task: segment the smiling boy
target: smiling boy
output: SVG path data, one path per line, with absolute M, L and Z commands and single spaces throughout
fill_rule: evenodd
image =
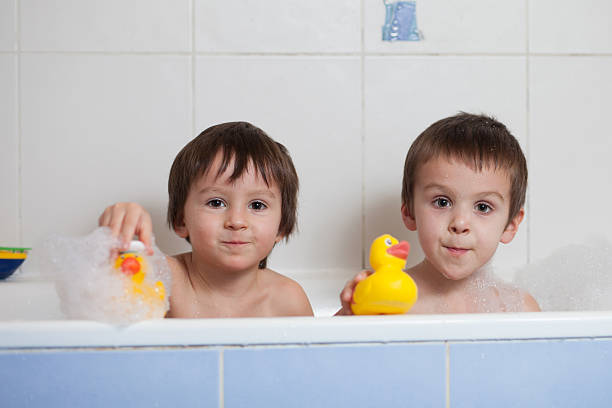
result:
M 527 182 L 526 160 L 518 143 L 503 124 L 487 116 L 463 113 L 435 122 L 415 140 L 406 157 L 403 180 L 401 213 L 404 224 L 410 231 L 417 231 L 420 244 L 425 256 L 423 261 L 406 271 L 416 282 L 420 296 L 410 313 L 450 313 L 522 311 L 540 311 L 536 301 L 527 293 L 497 280 L 482 271 L 493 256 L 500 241 L 506 245 L 512 241 L 524 217 L 524 206 Z M 371 272 L 363 271 L 347 284 L 340 295 L 342 308 L 337 314 L 351 314 L 350 305 L 355 285 Z

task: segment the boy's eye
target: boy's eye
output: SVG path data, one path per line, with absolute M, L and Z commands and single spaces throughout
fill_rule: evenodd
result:
M 478 212 L 486 214 L 492 211 L 492 207 L 489 205 L 485 203 L 477 203 L 475 207 Z
M 249 204 L 249 208 L 255 210 L 262 210 L 268 207 L 261 201 L 255 201 Z
M 206 205 L 210 207 L 217 208 L 225 207 L 225 203 L 221 200 L 219 199 L 212 199 L 207 202 Z
M 450 201 L 445 198 L 439 197 L 441 198 L 436 198 L 433 203 L 435 207 L 442 208 L 450 207 L 451 204 Z

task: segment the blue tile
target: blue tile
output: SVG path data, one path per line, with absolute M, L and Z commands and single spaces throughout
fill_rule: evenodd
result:
M 446 399 L 445 392 L 445 347 L 443 343 L 364 346 L 314 346 L 275 348 L 255 348 L 224 351 L 224 399 L 226 408 L 245 407 L 360 407 L 393 407 L 397 406 L 444 407 Z
M 584 339 L 586 340 L 555 340 L 543 341 L 491 342 L 456 344 L 450 345 L 450 403 L 453 408 L 464 407 L 612 407 L 612 340 Z
M 0 405 L 8 407 L 141 407 L 170 406 L 174 407 L 219 406 L 219 352 L 210 350 L 101 350 L 97 351 L 21 352 L 0 352 Z

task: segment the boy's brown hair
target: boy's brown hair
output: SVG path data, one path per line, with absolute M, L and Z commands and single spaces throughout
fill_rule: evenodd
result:
M 412 213 L 413 191 L 416 175 L 420 166 L 433 158 L 442 157 L 461 161 L 475 170 L 480 171 L 484 168 L 500 169 L 508 173 L 510 181 L 510 206 L 508 222 L 518 215 L 525 201 L 528 174 L 526 160 L 517 140 L 502 123 L 491 117 L 483 115 L 477 115 L 460 112 L 459 114 L 435 122 L 419 135 L 408 151 L 405 162 L 402 191 L 402 204 L 408 205 Z
M 278 233 L 287 239 L 296 228 L 297 220 L 297 200 L 299 181 L 294 165 L 286 148 L 271 138 L 261 129 L 247 122 L 229 122 L 210 127 L 201 133 L 184 147 L 177 155 L 171 167 L 168 183 L 169 202 L 167 216 L 167 222 L 172 229 L 183 222 L 185 203 L 192 184 L 209 170 L 218 152 L 222 153 L 222 160 L 216 176 L 221 175 L 233 159 L 233 171 L 229 179 L 230 182 L 237 180 L 247 171 L 250 163 L 268 186 L 272 181 L 277 183 L 281 194 L 282 209 Z M 259 269 L 266 268 L 267 257 L 259 263 Z

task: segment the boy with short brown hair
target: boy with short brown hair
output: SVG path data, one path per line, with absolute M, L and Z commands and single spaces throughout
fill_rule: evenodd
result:
M 296 225 L 298 178 L 290 157 L 284 146 L 268 137 L 262 130 L 246 122 L 234 122 L 217 125 L 207 129 L 183 148 L 176 157 L 170 172 L 168 187 L 169 193 L 168 222 L 178 235 L 188 241 L 193 248 L 190 252 L 167 258 L 172 272 L 172 284 L 169 317 L 235 317 L 313 315 L 312 309 L 304 291 L 296 282 L 267 268 L 266 261 L 275 244 L 292 233 Z M 98 223 L 109 228 L 127 242 L 135 233 L 150 248 L 152 226 L 150 217 L 140 205 L 133 203 L 119 203 L 106 208 Z
M 419 298 L 410 313 L 450 313 L 528 311 L 539 311 L 538 305 L 529 294 L 495 279 L 483 270 L 493 256 L 500 241 L 507 244 L 512 241 L 524 216 L 524 206 L 527 182 L 527 170 L 526 161 L 519 144 L 503 124 L 488 116 L 462 113 L 433 123 L 414 141 L 406 157 L 403 180 L 401 213 L 404 223 L 409 230 L 417 232 L 425 257 L 421 263 L 406 271 L 417 283 Z M 340 296 L 342 308 L 337 314 L 352 314 L 350 306 L 355 285 L 372 272 L 364 271 L 347 283 Z

